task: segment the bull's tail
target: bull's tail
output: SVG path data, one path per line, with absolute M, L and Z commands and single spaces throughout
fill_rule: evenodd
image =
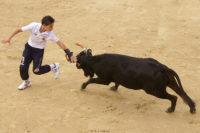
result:
M 191 114 L 192 113 L 195 113 L 196 109 L 195 108 L 195 104 L 191 98 L 187 95 L 183 88 L 179 77 L 177 73 L 173 70 L 169 68 L 167 69 L 168 71 L 168 75 L 170 80 L 168 86 L 172 89 L 182 98 L 185 103 L 189 105 L 190 109 Z

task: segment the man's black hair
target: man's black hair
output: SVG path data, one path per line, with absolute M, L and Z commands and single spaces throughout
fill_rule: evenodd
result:
M 50 16 L 46 16 L 42 18 L 42 25 L 45 24 L 45 25 L 49 25 L 53 23 L 54 23 L 55 20 Z

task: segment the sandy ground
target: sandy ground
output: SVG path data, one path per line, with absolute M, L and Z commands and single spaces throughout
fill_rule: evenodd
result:
M 19 75 L 19 66 L 23 49 L 29 35 L 29 32 L 21 33 L 14 37 L 10 45 L 6 44 L 0 44 L 0 133 L 151 133 L 199 133 L 200 129 L 200 115 L 199 111 L 200 97 L 200 47 L 199 43 L 200 39 L 199 35 L 200 27 L 200 0 L 166 0 L 164 1 L 154 0 L 51 0 L 0 0 L 0 14 L 1 18 L 0 31 L 0 40 L 6 38 L 11 32 L 17 28 L 28 24 L 33 21 L 40 22 L 41 18 L 46 15 L 52 15 L 56 20 L 54 27 L 54 31 L 58 38 L 63 41 L 76 55 L 81 49 L 73 44 L 77 42 L 82 43 L 93 50 L 93 54 L 110 53 L 118 53 L 138 57 L 152 57 L 172 68 L 179 74 L 184 88 L 188 95 L 196 102 L 198 112 L 194 115 L 190 115 L 188 106 L 179 98 L 177 103 L 177 107 L 174 113 L 170 114 L 164 112 L 170 105 L 169 101 L 156 98 L 147 94 L 142 91 L 129 90 L 120 86 L 118 92 L 113 92 L 108 89 L 111 86 L 95 85 L 89 85 L 85 91 L 80 91 L 80 85 L 88 79 L 83 76 L 83 71 L 76 69 L 75 64 L 68 63 L 64 57 L 64 52 L 55 44 L 49 41 L 46 48 L 43 64 L 50 64 L 54 62 L 61 62 L 61 68 L 60 69 L 61 73 L 58 80 L 54 80 L 52 72 L 41 76 L 33 75 L 31 66 L 30 71 L 30 79 L 32 83 L 32 87 L 22 91 L 17 90 L 18 85 L 22 82 Z

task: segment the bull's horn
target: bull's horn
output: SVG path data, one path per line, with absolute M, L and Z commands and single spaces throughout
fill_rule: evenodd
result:
M 78 43 L 76 43 L 76 45 L 82 48 L 84 48 L 84 46 Z
M 85 53 L 87 51 L 87 47 L 86 49 L 82 44 L 76 43 L 76 45 L 82 48 Z

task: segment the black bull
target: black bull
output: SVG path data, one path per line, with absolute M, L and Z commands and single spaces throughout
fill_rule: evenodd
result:
M 185 103 L 189 105 L 191 113 L 195 113 L 196 109 L 195 108 L 195 104 L 192 100 L 186 93 L 183 89 L 179 77 L 176 72 L 166 66 L 151 58 L 137 58 L 123 55 L 115 54 L 104 54 L 93 56 L 90 49 L 86 51 L 83 51 L 77 55 L 77 65 L 76 63 L 77 68 L 83 70 L 85 76 L 90 76 L 90 78 L 87 82 L 83 83 L 81 89 L 85 89 L 89 83 L 94 83 L 99 84 L 108 85 L 112 82 L 116 83 L 110 90 L 117 90 L 119 85 L 121 85 L 127 88 L 136 90 L 143 89 L 147 93 L 162 99 L 167 99 L 171 101 L 171 106 L 167 109 L 167 113 L 174 112 L 176 106 L 177 98 L 176 96 L 169 94 L 166 90 L 167 85 L 173 90 L 183 99 Z M 98 78 L 93 78 L 94 74 L 96 74 Z

